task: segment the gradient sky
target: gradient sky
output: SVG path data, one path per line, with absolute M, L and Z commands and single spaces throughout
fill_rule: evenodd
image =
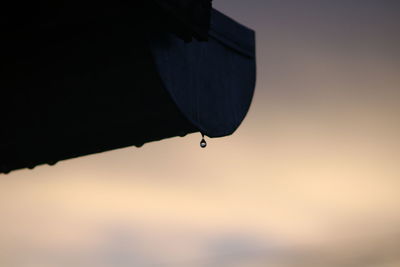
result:
M 0 266 L 13 267 L 48 266 L 123 267 L 127 266 L 244 267 L 396 267 L 400 266 L 400 122 L 400 1 L 394 0 L 214 0 L 215 7 L 257 31 L 258 77 L 255 99 L 247 118 L 238 131 L 231 137 L 210 140 L 206 150 L 199 149 L 200 134 L 147 144 L 141 148 L 128 148 L 63 162 L 53 167 L 44 166 L 0 176 Z

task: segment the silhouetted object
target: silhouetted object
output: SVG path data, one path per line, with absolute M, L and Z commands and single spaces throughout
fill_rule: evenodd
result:
M 203 133 L 202 134 L 202 138 L 200 143 L 200 147 L 202 148 L 206 148 L 207 144 L 206 140 L 205 142 L 205 137 Z
M 41 164 L 53 165 L 62 160 L 129 146 L 139 147 L 148 142 L 200 131 L 210 137 L 220 137 L 232 134 L 243 120 L 250 106 L 255 84 L 255 47 L 254 32 L 240 25 L 217 11 L 211 9 L 211 2 L 207 0 L 171 0 L 128 1 L 99 1 L 91 3 L 84 1 L 53 1 L 47 3 L 32 1 L 26 2 L 24 6 L 0 7 L 2 37 L 0 86 L 1 92 L 0 173 L 22 168 L 32 168 Z

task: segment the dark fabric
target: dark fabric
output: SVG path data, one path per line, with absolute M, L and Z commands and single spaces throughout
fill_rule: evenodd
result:
M 199 40 L 205 41 L 208 40 L 208 34 L 210 26 L 210 20 L 212 4 L 212 0 L 155 0 L 158 6 L 162 8 L 169 17 L 166 21 L 170 21 L 175 33 L 183 39 L 187 41 L 191 41 L 193 37 Z
M 109 0 L 92 6 L 85 2 L 70 1 L 64 6 L 55 0 L 49 13 L 49 6 L 42 1 L 29 3 L 22 7 L 15 5 L 6 12 L 1 7 L 2 48 L 0 52 L 0 173 L 23 168 L 32 168 L 41 164 L 52 164 L 58 161 L 129 146 L 140 146 L 149 142 L 201 131 L 213 137 L 231 134 L 243 118 L 249 106 L 254 86 L 254 38 L 253 33 L 214 11 L 209 42 L 186 42 L 175 36 L 176 32 L 165 26 L 156 27 L 161 21 L 150 18 L 162 9 L 154 9 L 152 15 L 144 14 L 143 10 L 149 10 L 148 2 L 142 5 L 131 2 L 120 3 Z M 154 53 L 153 46 L 159 44 L 162 48 L 166 40 L 169 46 L 167 50 L 159 50 L 167 53 L 169 58 L 166 67 L 176 74 L 173 78 L 175 85 L 165 81 L 166 70 L 159 63 L 166 58 L 161 54 Z M 194 118 L 195 114 L 199 114 L 199 119 Z M 183 72 L 178 67 L 187 68 Z M 220 30 L 218 25 L 225 25 Z
M 256 79 L 255 50 L 255 32 L 242 26 L 214 9 L 212 16 L 209 42 L 196 42 L 186 43 L 170 34 L 158 35 L 152 42 L 152 50 L 161 77 L 166 88 L 170 93 L 175 102 L 185 116 L 204 133 L 211 137 L 218 137 L 230 135 L 236 130 L 246 115 L 253 97 Z
M 205 41 L 207 40 L 210 23 L 211 0 L 147 0 L 143 1 L 121 0 L 44 0 L 35 1 L 28 0 L 24 1 L 0 1 L 0 25 L 2 31 L 12 29 L 26 27 L 33 28 L 46 25 L 55 25 L 95 23 L 101 19 L 104 23 L 115 23 L 115 20 L 125 23 L 134 23 L 148 31 L 166 31 L 175 34 L 186 41 L 190 41 L 194 38 Z
M 137 18 L 120 16 L 119 12 L 114 11 L 106 14 L 99 14 L 89 22 L 87 18 L 71 17 L 68 22 L 58 17 L 41 17 L 47 23 L 23 23 L 10 26 L 8 32 L 2 36 L 0 83 L 0 128 L 0 173 L 85 155 L 133 145 L 140 146 L 145 143 L 176 136 L 181 136 L 198 130 L 180 112 L 163 86 L 156 70 L 146 37 L 148 33 Z

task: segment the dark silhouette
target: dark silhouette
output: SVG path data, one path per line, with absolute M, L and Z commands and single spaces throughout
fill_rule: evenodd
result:
M 255 85 L 255 49 L 254 32 L 240 25 L 217 11 L 211 9 L 211 2 L 207 0 L 87 1 L 53 1 L 27 1 L 0 7 L 2 40 L 0 86 L 1 90 L 0 173 L 22 168 L 33 168 L 40 164 L 55 164 L 57 161 L 134 145 L 139 146 L 149 142 L 200 131 L 210 137 L 218 137 L 232 134 L 244 118 L 250 105 Z

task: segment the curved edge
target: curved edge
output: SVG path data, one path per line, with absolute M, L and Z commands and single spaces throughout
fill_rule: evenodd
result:
M 162 35 L 150 38 L 148 39 L 152 54 L 152 59 L 158 71 L 159 76 L 164 88 L 170 96 L 175 105 L 185 118 L 196 127 L 198 131 L 211 138 L 218 138 L 232 135 L 242 124 L 250 110 L 253 98 L 254 98 L 257 81 L 256 43 L 256 33 L 252 30 L 240 25 L 240 30 L 246 30 L 246 46 L 242 47 L 233 40 L 224 38 L 221 40 L 219 35 L 214 37 L 214 32 L 210 32 L 211 39 L 208 43 L 215 42 L 229 50 L 233 51 L 248 60 L 247 65 L 249 75 L 245 79 L 252 83 L 244 88 L 247 92 L 244 98 L 248 101 L 239 104 L 240 115 L 233 115 L 230 122 L 227 123 L 228 127 L 222 130 L 210 130 L 201 123 L 191 111 L 187 112 L 188 109 L 176 95 L 175 90 L 171 89 L 171 77 L 164 72 L 171 72 L 170 68 L 171 64 L 170 58 L 177 55 L 168 52 L 168 47 L 173 47 L 179 50 L 180 46 L 184 46 L 183 50 L 185 50 L 187 45 L 196 46 L 196 43 L 185 44 L 174 40 L 171 36 Z M 239 95 L 233 96 L 233 99 L 241 99 L 239 90 Z M 222 14 L 224 20 L 234 21 Z M 237 77 L 237 74 L 233 73 L 230 77 Z M 198 92 L 198 88 L 194 88 L 192 92 Z M 178 56 L 185 56 L 184 52 Z M 207 47 L 207 43 L 203 44 Z

